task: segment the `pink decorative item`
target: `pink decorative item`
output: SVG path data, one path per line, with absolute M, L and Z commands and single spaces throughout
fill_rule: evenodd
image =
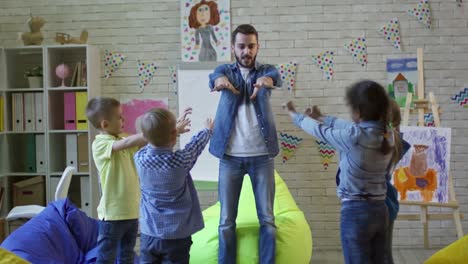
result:
M 126 102 L 122 102 L 122 109 L 124 120 L 123 131 L 128 134 L 134 134 L 138 131 L 137 127 L 138 127 L 137 121 L 139 117 L 148 111 L 154 108 L 161 108 L 168 109 L 168 102 L 167 98 L 165 99 L 135 99 L 127 100 Z
M 61 87 L 65 87 L 65 83 L 64 80 L 69 77 L 70 73 L 70 67 L 63 63 L 59 65 L 58 65 L 55 70 L 56 76 L 62 80 L 61 85 Z

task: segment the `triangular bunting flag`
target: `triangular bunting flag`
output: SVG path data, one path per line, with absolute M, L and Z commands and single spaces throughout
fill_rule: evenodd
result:
M 139 81 L 140 90 L 141 89 L 142 89 L 150 83 L 155 74 L 157 68 L 154 63 L 150 63 L 148 64 L 144 63 L 139 60 L 137 62 Z
M 177 94 L 177 70 L 176 66 L 171 66 L 169 67 L 170 81 L 170 85 L 172 85 L 174 93 Z
M 323 52 L 318 55 L 314 55 L 312 56 L 313 60 L 313 63 L 319 67 L 323 72 L 324 76 L 327 80 L 331 80 L 334 73 L 333 69 L 334 65 L 333 60 L 334 62 L 334 53 L 331 51 L 326 51 L 324 52 Z
M 408 9 L 408 14 L 417 18 L 419 22 L 420 22 L 425 25 L 429 28 L 431 27 L 431 13 L 430 9 L 429 2 L 428 0 L 420 0 L 418 6 L 412 9 Z
M 424 114 L 424 126 L 429 127 L 433 127 L 435 126 L 434 117 L 432 113 L 426 113 L 428 114 Z
M 125 59 L 125 57 L 123 54 L 116 52 L 111 52 L 107 50 L 105 50 L 104 60 L 105 64 L 105 73 L 104 78 L 108 78 L 112 76 L 114 72 L 118 70 Z
M 319 154 L 321 158 L 322 164 L 324 169 L 327 170 L 330 163 L 335 155 L 335 150 L 332 146 L 327 143 L 323 141 L 316 140 L 316 142 L 318 146 Z
M 344 46 L 349 53 L 353 56 L 353 60 L 358 63 L 362 65 L 361 66 L 365 67 L 367 64 L 367 50 L 366 39 L 363 37 L 359 37 L 355 39 L 344 45 Z
M 382 26 L 378 31 L 381 35 L 385 37 L 386 40 L 390 42 L 393 46 L 399 50 L 401 50 L 401 45 L 400 30 L 399 23 L 397 18 L 393 18 L 387 24 Z
M 459 92 L 459 93 L 452 97 L 451 99 L 461 106 L 465 107 L 463 108 L 468 108 L 468 88 L 464 88 L 464 90 Z
M 291 158 L 298 147 L 298 146 L 302 140 L 302 138 L 301 138 L 283 133 L 280 132 L 280 144 L 282 152 L 282 157 L 283 163 L 284 163 Z
M 283 82 L 283 87 L 287 87 L 287 90 L 291 92 L 293 91 L 295 84 L 295 80 L 297 69 L 297 63 L 295 62 L 290 62 L 288 63 L 280 64 L 276 65 L 277 70 L 280 72 L 281 78 Z

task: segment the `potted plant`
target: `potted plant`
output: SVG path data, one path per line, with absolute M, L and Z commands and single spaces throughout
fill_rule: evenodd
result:
M 29 84 L 29 88 L 42 88 L 43 86 L 43 70 L 42 66 L 36 65 L 38 66 L 34 66 L 28 67 L 25 69 L 24 75 L 28 80 Z

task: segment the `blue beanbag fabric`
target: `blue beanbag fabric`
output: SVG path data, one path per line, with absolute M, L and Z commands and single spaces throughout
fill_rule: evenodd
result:
M 84 253 L 79 247 L 65 219 L 69 216 L 70 220 L 72 219 L 73 210 L 78 210 L 68 199 L 54 202 L 49 204 L 41 213 L 30 220 L 7 237 L 5 241 L 0 246 L 27 260 L 33 263 L 81 263 L 84 258 Z M 83 215 L 76 214 L 77 218 Z
M 1 247 L 32 263 L 71 263 L 90 264 L 96 262 L 97 256 L 98 221 L 87 216 L 84 212 L 80 210 L 68 199 L 64 199 L 49 203 L 47 207 L 38 215 L 34 217 L 7 237 L 6 239 L 0 246 Z M 138 263 L 138 257 L 136 254 L 134 263 Z

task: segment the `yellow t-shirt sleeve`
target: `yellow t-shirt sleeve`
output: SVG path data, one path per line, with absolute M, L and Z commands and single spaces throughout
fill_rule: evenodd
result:
M 93 156 L 94 156 L 96 160 L 101 161 L 101 162 L 110 159 L 112 154 L 112 147 L 114 143 L 116 140 L 114 139 L 106 138 L 102 138 L 100 139 L 96 139 L 94 143 L 93 144 Z

